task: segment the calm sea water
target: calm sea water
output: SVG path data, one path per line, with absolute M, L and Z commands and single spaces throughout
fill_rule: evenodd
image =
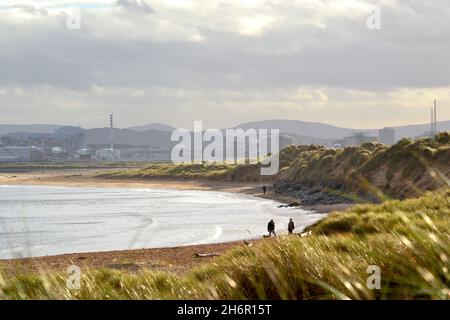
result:
M 200 191 L 137 189 L 56 187 L 43 186 L 0 186 L 0 258 L 30 257 L 68 253 L 174 246 L 210 243 L 252 238 L 264 234 L 268 220 L 274 219 L 278 229 L 285 229 L 290 217 L 294 217 L 299 229 L 313 223 L 324 216 L 322 215 L 296 209 L 277 208 L 277 202 L 245 195 L 220 192 Z

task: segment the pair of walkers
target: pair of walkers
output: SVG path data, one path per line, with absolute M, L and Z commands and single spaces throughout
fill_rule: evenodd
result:
M 270 220 L 268 224 L 267 229 L 269 233 L 269 237 L 273 235 L 274 236 L 276 236 L 275 229 L 275 223 L 272 218 L 272 220 Z M 292 234 L 295 228 L 295 225 L 292 219 L 291 218 L 288 224 L 288 230 L 289 234 Z

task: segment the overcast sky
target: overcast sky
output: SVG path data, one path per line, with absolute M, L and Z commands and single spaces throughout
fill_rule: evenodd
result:
M 117 126 L 122 127 L 158 122 L 189 128 L 194 120 L 204 120 L 207 127 L 226 127 L 253 120 L 272 119 L 293 119 L 322 122 L 345 127 L 370 128 L 428 122 L 433 98 L 438 98 L 440 120 L 450 120 L 450 2 L 446 0 L 386 0 L 382 1 L 346 0 L 266 0 L 87 0 L 81 1 L 59 0 L 32 0 L 16 1 L 0 0 L 0 123 L 48 123 L 80 125 L 84 127 L 107 126 L 109 113 L 115 113 Z M 373 13 L 374 5 L 380 6 L 381 30 L 368 30 L 367 20 Z M 81 11 L 81 25 L 77 30 L 77 6 Z

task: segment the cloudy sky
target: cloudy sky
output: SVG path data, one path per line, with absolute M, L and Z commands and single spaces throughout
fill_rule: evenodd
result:
M 123 127 L 155 122 L 167 123 L 176 126 L 191 127 L 194 120 L 204 120 L 207 127 L 225 127 L 248 121 L 267 119 L 295 119 L 321 122 L 353 128 L 376 128 L 385 126 L 428 122 L 433 98 L 438 98 L 440 120 L 450 120 L 450 2 L 446 0 L 194 0 L 30 0 L 18 1 L 0 0 L 0 123 L 51 123 L 80 125 L 85 127 L 106 126 L 109 113 L 115 113 L 117 125 Z M 375 6 L 380 8 L 380 29 L 370 30 L 366 22 L 373 14 Z

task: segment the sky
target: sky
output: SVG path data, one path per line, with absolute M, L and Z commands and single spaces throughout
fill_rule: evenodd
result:
M 108 115 L 113 112 L 118 128 L 157 122 L 180 127 L 192 127 L 193 120 L 203 120 L 206 127 L 229 127 L 245 122 L 268 119 L 292 119 L 326 123 L 349 128 L 371 128 L 429 122 L 433 99 L 438 98 L 438 120 L 450 120 L 450 2 L 446 0 L 249 0 L 53 0 L 0 0 L 0 124 L 49 123 L 101 127 L 108 125 Z

